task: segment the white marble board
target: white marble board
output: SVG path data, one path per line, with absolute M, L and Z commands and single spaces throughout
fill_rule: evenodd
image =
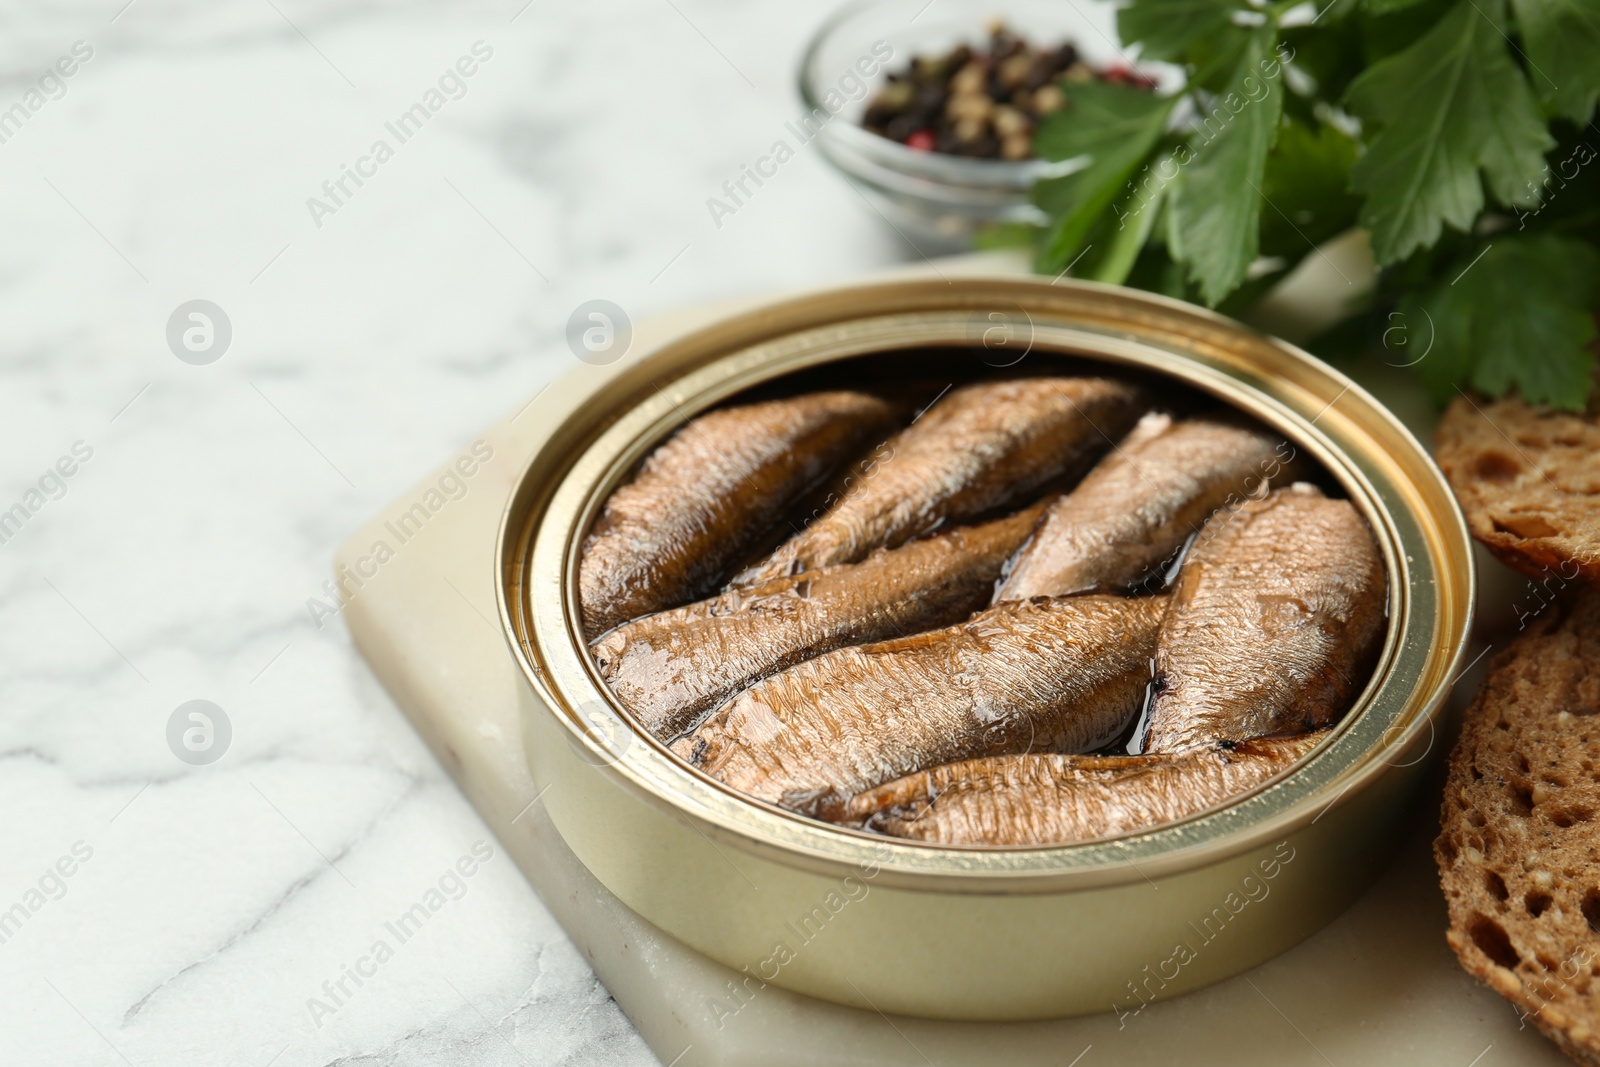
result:
M 1345 915 L 1306 943 L 1248 973 L 1183 998 L 1151 1005 L 1138 1014 L 1023 1024 L 966 1024 L 888 1017 L 817 1001 L 769 986 L 742 1004 L 728 992 L 736 973 L 681 945 L 631 912 L 592 877 L 568 850 L 547 818 L 522 756 L 515 704 L 516 668 L 494 622 L 493 543 L 505 493 L 545 430 L 536 400 L 480 437 L 495 453 L 469 494 L 436 515 L 343 611 L 352 634 L 373 668 L 663 1063 L 678 1067 L 754 1064 L 793 1067 L 851 1064 L 935 1065 L 1000 1062 L 1019 1065 L 1232 1063 L 1241 1065 L 1318 1064 L 1411 1067 L 1417 1063 L 1480 1067 L 1565 1061 L 1503 1002 L 1462 973 L 1443 941 L 1444 911 L 1429 850 L 1436 817 L 1433 793 L 1416 815 L 1417 830 L 1390 871 Z M 442 467 L 347 541 L 336 562 L 351 565 L 385 534 L 385 525 L 435 484 Z M 632 358 L 726 307 L 652 321 L 640 328 Z M 1380 366 L 1371 385 L 1396 388 L 1395 405 L 1417 421 L 1427 415 Z M 991 258 L 943 264 L 943 272 L 1012 270 L 1015 262 Z M 1496 603 L 1507 598 L 1498 572 L 1489 575 Z M 1481 676 L 1482 660 L 1460 685 L 1463 695 Z

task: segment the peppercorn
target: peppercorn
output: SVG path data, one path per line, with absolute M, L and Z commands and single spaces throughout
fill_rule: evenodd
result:
M 981 120 L 988 118 L 994 109 L 994 102 L 988 95 L 980 93 L 951 96 L 946 104 L 945 113 L 951 119 L 958 122 L 966 119 Z
M 1002 158 L 1008 160 L 1021 160 L 1029 158 L 1033 153 L 1032 137 L 1024 132 L 1005 137 L 1001 142 L 1000 150 Z
M 1060 110 L 1065 104 L 1065 95 L 1058 86 L 1053 84 L 1042 87 L 1032 95 L 1032 109 L 1035 114 L 1041 116 L 1047 115 Z
M 1018 134 L 1026 134 L 1031 124 L 1023 113 L 1015 108 L 1002 105 L 994 109 L 991 120 L 997 134 L 1004 140 Z
M 969 62 L 954 75 L 950 82 L 949 89 L 952 94 L 959 95 L 980 93 L 985 90 L 988 74 L 986 67 L 978 62 Z
M 1022 86 L 1035 63 L 1035 57 L 1024 52 L 1019 52 L 1000 63 L 997 69 L 997 79 L 1000 85 L 1008 89 L 1014 89 Z
M 915 56 L 905 68 L 890 72 L 867 106 L 860 121 L 863 128 L 919 151 L 988 159 L 1023 160 L 1033 157 L 1034 128 L 1045 118 L 1064 109 L 1068 100 L 1062 86 L 1097 80 L 1120 83 L 1146 90 L 1155 89 L 1155 80 L 1121 65 L 1098 71 L 1084 60 L 1071 42 L 1040 50 L 996 21 L 989 26 L 987 44 L 976 49 L 963 44 L 941 55 Z

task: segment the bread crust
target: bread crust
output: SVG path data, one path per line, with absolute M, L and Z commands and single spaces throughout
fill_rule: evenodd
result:
M 1448 941 L 1466 970 L 1518 1006 L 1525 1021 L 1534 1024 L 1576 1061 L 1600 1067 L 1600 652 L 1600 590 L 1580 587 L 1545 610 L 1492 664 L 1487 681 L 1466 714 L 1462 735 L 1452 754 L 1435 854 L 1449 911 Z
M 1583 415 L 1530 405 L 1515 396 L 1493 401 L 1459 396 L 1448 406 L 1435 433 L 1436 457 L 1465 512 L 1471 534 L 1502 561 L 1529 576 L 1600 582 L 1600 421 L 1600 388 L 1598 384 Z

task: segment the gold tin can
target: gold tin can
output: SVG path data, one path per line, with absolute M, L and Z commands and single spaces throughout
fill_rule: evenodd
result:
M 1411 802 L 1437 748 L 1435 726 L 1466 643 L 1475 583 L 1468 533 L 1450 490 L 1418 441 L 1362 388 L 1302 351 L 1194 306 L 1139 292 L 1074 282 L 995 278 L 890 282 L 808 296 L 735 316 L 612 368 L 581 368 L 539 399 L 551 435 L 524 471 L 504 514 L 497 553 L 500 618 L 524 679 L 521 698 L 525 752 L 548 813 L 570 848 L 607 889 L 663 931 L 739 972 L 717 1011 L 734 1011 L 767 984 L 879 1012 L 948 1019 L 1018 1020 L 1140 1008 L 1245 970 L 1306 938 L 1346 908 L 1382 868 L 1416 808 Z M 1331 737 L 1294 771 L 1216 811 L 1129 837 L 1041 848 L 952 848 L 905 842 L 821 824 L 746 798 L 689 767 L 644 732 L 635 732 L 600 680 L 581 637 L 575 576 L 580 542 L 602 502 L 645 453 L 691 416 L 750 387 L 788 373 L 868 353 L 977 343 L 1045 366 L 1057 356 L 1083 357 L 1167 376 L 1257 417 L 1322 463 L 1368 520 L 1387 563 L 1389 632 L 1372 680 Z

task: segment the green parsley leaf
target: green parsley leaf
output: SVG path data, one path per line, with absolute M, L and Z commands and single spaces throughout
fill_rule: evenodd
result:
M 1411 46 L 1374 64 L 1353 81 L 1347 94 L 1348 106 L 1366 122 L 1382 125 L 1352 170 L 1352 188 L 1366 195 L 1360 222 L 1372 233 L 1375 256 L 1381 265 L 1398 261 L 1419 247 L 1437 242 L 1444 222 L 1465 232 L 1485 204 L 1478 171 L 1482 170 L 1497 198 L 1512 206 L 1531 202 L 1529 184 L 1542 178 L 1544 152 L 1553 145 L 1535 99 L 1521 71 L 1512 63 L 1502 31 L 1504 0 L 1463 0 Z
M 1249 46 L 1258 29 L 1230 25 L 1229 29 L 1196 44 L 1187 50 L 1188 87 L 1223 96 L 1232 88 L 1231 80 L 1244 52 Z
M 1334 13 L 1355 4 L 1358 0 L 1341 0 L 1318 25 L 1307 25 L 1283 29 L 1281 34 L 1283 45 L 1291 59 L 1292 67 L 1311 80 L 1313 99 L 1337 100 L 1342 96 L 1349 82 L 1364 67 L 1365 51 L 1360 25 L 1353 19 L 1335 23 L 1330 21 Z
M 1413 6 L 1424 0 L 1366 0 L 1367 9 L 1375 14 L 1386 14 Z
M 1034 243 L 1038 228 L 1032 224 L 1020 222 L 1000 222 L 979 229 L 973 236 L 973 247 L 978 250 L 1000 250 L 1018 248 L 1031 248 Z
M 1275 53 L 1276 35 L 1269 26 L 1252 34 L 1230 81 L 1232 88 L 1219 96 L 1197 116 L 1199 124 L 1177 158 L 1179 175 L 1169 203 L 1169 245 L 1176 259 L 1186 264 L 1203 298 L 1213 307 L 1239 285 L 1258 253 L 1263 179 L 1267 155 L 1276 137 L 1283 106 L 1284 87 Z
M 1516 387 L 1526 401 L 1582 411 L 1591 385 L 1594 357 L 1587 348 L 1597 336 L 1593 313 L 1600 291 L 1600 252 L 1584 242 L 1544 234 L 1523 236 L 1496 236 L 1474 259 L 1458 263 L 1431 289 L 1401 301 L 1396 328 L 1405 330 L 1407 344 L 1432 342 L 1416 368 L 1438 402 L 1450 399 L 1461 381 L 1495 397 Z
M 1095 168 L 1036 189 L 1036 202 L 1055 219 L 1040 267 L 1072 263 L 1075 275 L 1134 285 L 1244 316 L 1313 247 L 1357 223 L 1369 232 L 1382 273 L 1366 299 L 1370 306 L 1347 323 L 1345 342 L 1370 348 L 1380 330 L 1386 350 L 1422 356 L 1415 367 L 1441 401 L 1464 387 L 1577 409 L 1591 389 L 1600 283 L 1600 132 L 1590 119 L 1600 98 L 1600 0 L 1316 0 L 1316 18 L 1282 28 L 1295 0 L 1120 0 L 1119 27 L 1125 44 L 1184 67 L 1186 82 L 1178 97 L 1196 109 L 1182 133 L 1119 140 L 1110 128 L 1057 132 L 1075 152 L 1092 140 Z M 1268 95 L 1242 82 L 1276 45 Z M 1362 121 L 1358 137 L 1345 134 L 1340 104 Z
M 1246 10 L 1246 6 L 1233 0 L 1135 0 L 1117 12 L 1117 28 L 1120 39 L 1127 44 L 1139 43 L 1143 59 L 1175 61 L 1183 59 L 1190 48 L 1232 27 L 1235 13 Z
M 1063 83 L 1067 106 L 1041 123 L 1035 138 L 1035 149 L 1041 157 L 1057 161 L 1090 156 L 1088 167 L 1065 177 L 1037 182 L 1033 195 L 1035 202 L 1054 218 L 1040 245 L 1036 266 L 1041 272 L 1059 273 L 1081 252 L 1096 220 L 1107 211 L 1160 139 L 1176 99 L 1115 83 Z
M 1600 130 L 1587 126 L 1580 129 L 1570 129 L 1547 159 L 1547 171 L 1539 193 L 1539 206 L 1513 213 L 1517 231 L 1532 230 L 1556 232 L 1563 236 L 1579 238 L 1600 246 L 1600 164 Z
M 1162 214 L 1167 185 L 1147 180 L 1124 195 L 1100 218 L 1089 232 L 1085 251 L 1072 271 L 1074 276 L 1110 284 L 1123 284 L 1133 269 L 1142 250 L 1155 231 Z M 1159 173 L 1170 167 L 1167 156 L 1163 154 L 1150 169 Z
M 1165 246 L 1157 239 L 1150 242 L 1142 249 L 1126 280 L 1128 285 L 1173 298 L 1198 303 L 1196 296 L 1185 279 L 1183 266 L 1172 261 Z
M 1268 155 L 1262 188 L 1266 205 L 1261 214 L 1260 255 L 1298 259 L 1320 244 L 1354 226 L 1360 203 L 1348 190 L 1349 172 L 1357 156 L 1357 142 L 1331 124 L 1320 123 L 1313 127 L 1298 121 L 1284 123 L 1273 151 Z
M 1134 266 L 1140 251 L 1151 235 L 1162 210 L 1165 191 L 1165 187 L 1157 188 L 1150 202 L 1134 202 L 1138 194 L 1133 194 L 1114 212 L 1120 221 L 1117 233 L 1107 235 L 1105 253 L 1096 263 L 1089 277 L 1108 284 L 1120 284 L 1124 282 Z
M 1530 70 L 1529 75 L 1543 102 L 1554 111 L 1582 125 L 1593 117 L 1600 90 L 1600 0 L 1512 0 L 1512 6 L 1521 34 Z
M 1377 14 L 1364 7 L 1353 21 L 1362 43 L 1362 57 L 1348 73 L 1351 78 L 1359 75 L 1364 68 L 1408 48 L 1433 27 L 1458 4 L 1461 0 L 1423 0 L 1419 3 Z

